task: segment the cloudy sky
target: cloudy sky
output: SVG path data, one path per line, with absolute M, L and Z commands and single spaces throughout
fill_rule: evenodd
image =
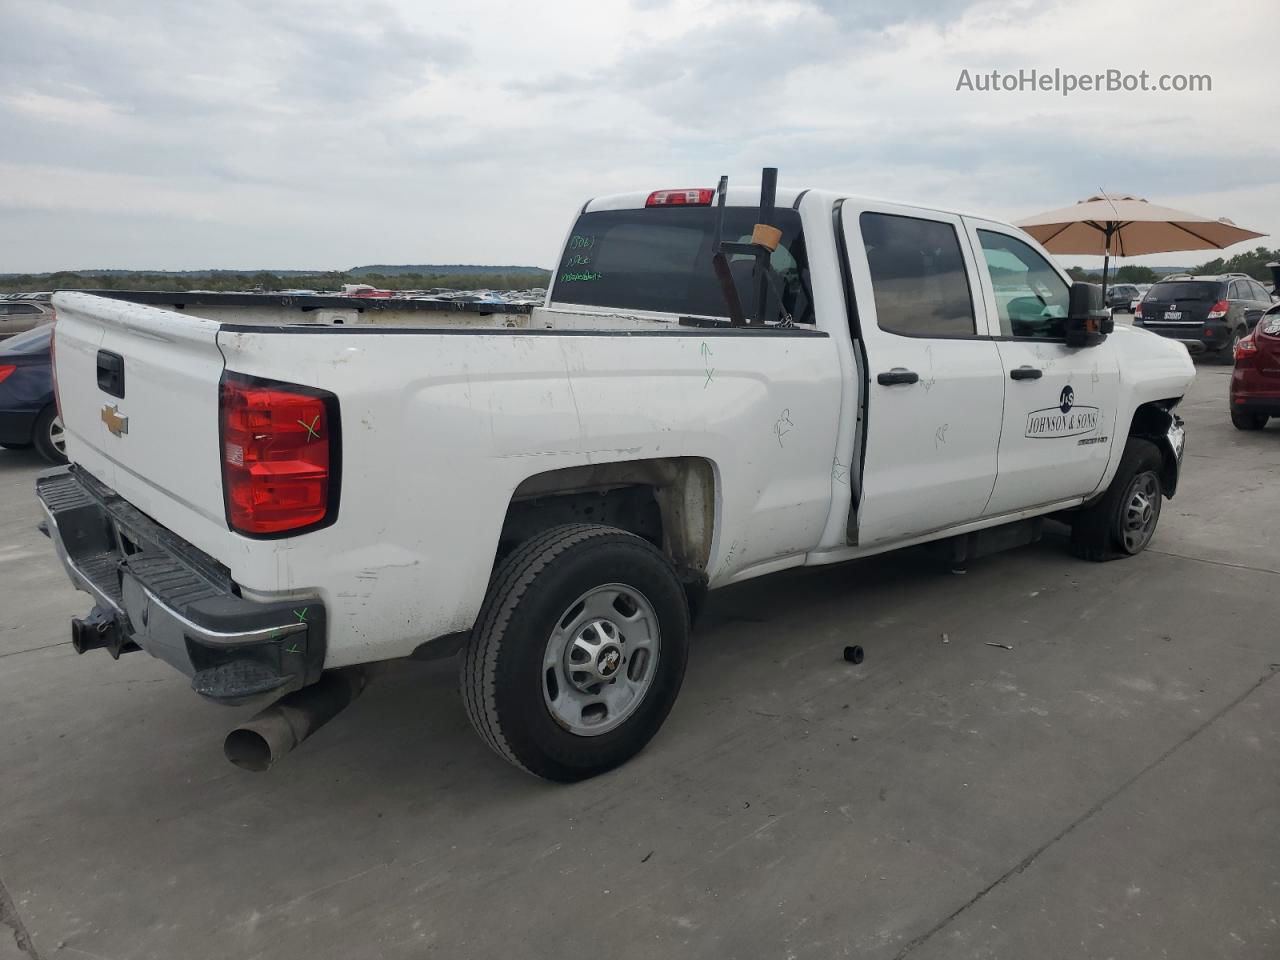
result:
M 0 0 L 0 272 L 87 268 L 341 268 L 364 263 L 513 263 L 551 266 L 569 220 L 585 198 L 610 192 L 713 184 L 721 172 L 746 183 L 772 163 L 786 184 L 830 187 L 1012 219 L 1107 189 L 1234 220 L 1280 239 L 1280 45 L 1274 0 L 1229 0 L 1212 6 L 1152 0 L 845 1 L 835 0 L 558 0 L 548 3 L 467 0 L 292 3 L 285 0 L 99 0 Z M 1088 73 L 1107 70 L 1210 73 L 1210 93 L 980 93 L 955 90 L 961 72 L 1034 68 Z M 1195 254 L 1146 258 L 1162 264 L 1204 259 Z

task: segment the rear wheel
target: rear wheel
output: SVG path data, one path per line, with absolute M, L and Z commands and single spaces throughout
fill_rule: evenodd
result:
M 469 719 L 482 738 L 503 758 L 537 776 L 564 782 L 583 779 L 616 767 L 641 750 L 664 722 L 682 683 L 688 651 L 689 614 L 684 590 L 670 564 L 651 544 L 625 531 L 601 525 L 573 524 L 555 527 L 526 541 L 500 564 L 462 659 L 460 685 Z
M 1160 475 L 1163 464 L 1160 450 L 1148 440 L 1130 437 L 1117 472 L 1102 499 L 1076 513 L 1072 522 L 1071 549 L 1079 557 L 1098 562 L 1134 555 L 1145 549 L 1154 534 L 1160 516 L 1163 493 Z
M 1245 326 L 1240 326 L 1233 331 L 1229 344 L 1219 352 L 1219 360 L 1225 364 L 1234 364 L 1235 352 L 1238 345 L 1243 338 L 1248 335 L 1248 330 Z
M 1267 415 L 1249 413 L 1232 410 L 1230 415 L 1233 426 L 1239 430 L 1250 431 L 1260 430 L 1265 427 L 1269 419 Z
M 65 450 L 65 431 L 63 423 L 55 407 L 49 406 L 40 413 L 33 428 L 33 445 L 40 454 L 51 463 L 63 464 L 68 463 Z

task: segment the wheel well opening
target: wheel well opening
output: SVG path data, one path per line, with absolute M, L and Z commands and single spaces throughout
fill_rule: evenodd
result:
M 1179 472 L 1177 458 L 1168 438 L 1169 430 L 1175 420 L 1172 410 L 1181 398 L 1170 398 L 1162 400 L 1148 402 L 1137 406 L 1127 436 L 1142 438 L 1154 443 L 1161 453 L 1163 465 L 1161 473 L 1161 483 L 1166 497 L 1172 497 L 1176 490 Z
M 676 457 L 571 467 L 530 476 L 514 491 L 502 528 L 495 565 L 518 544 L 543 530 L 565 523 L 599 523 L 624 529 L 649 541 L 666 555 L 686 584 L 705 583 L 714 523 L 715 496 L 713 467 L 705 458 Z

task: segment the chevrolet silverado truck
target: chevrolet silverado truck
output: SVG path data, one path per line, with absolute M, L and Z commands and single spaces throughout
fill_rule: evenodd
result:
M 461 698 L 475 730 L 496 753 L 531 774 L 569 782 L 624 763 L 657 733 L 682 687 L 693 614 L 707 591 L 790 568 L 837 563 L 935 540 L 960 559 L 1035 539 L 1046 516 L 1067 522 L 1073 552 L 1095 562 L 1142 552 L 1179 480 L 1184 427 L 1173 411 L 1195 375 L 1182 345 L 1140 330 L 1111 327 L 1097 287 L 1073 282 L 1029 235 L 998 221 L 815 189 L 778 189 L 768 169 L 762 187 L 657 190 L 591 199 L 573 220 L 543 306 L 527 309 L 404 301 L 190 294 L 56 294 L 55 366 L 69 465 L 37 479 L 47 530 L 73 582 L 95 600 L 91 614 L 72 623 L 75 649 L 144 650 L 188 675 L 195 693 L 224 704 L 273 703 L 226 736 L 226 756 L 247 769 L 265 769 L 359 694 L 375 662 L 459 654 Z

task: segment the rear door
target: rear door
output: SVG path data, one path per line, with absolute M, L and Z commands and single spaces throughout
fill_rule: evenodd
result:
M 969 233 L 982 265 L 980 273 L 990 326 L 998 331 L 997 345 L 1003 369 L 1004 401 L 1003 424 L 999 442 L 998 477 L 985 514 L 993 516 L 1049 504 L 1094 492 L 1105 472 L 1116 432 L 1116 409 L 1119 391 L 1119 365 L 1112 341 L 1086 349 L 1066 346 L 1065 329 L 1070 285 L 1041 248 L 1021 232 L 999 224 L 965 218 Z
M 224 363 L 216 342 L 219 323 L 179 312 L 79 293 L 56 293 L 55 368 L 69 458 L 164 525 L 190 532 L 192 525 L 184 522 L 193 511 L 226 531 L 222 493 L 218 409 L 219 383 Z
M 850 533 L 859 545 L 913 537 L 981 517 L 994 486 L 1004 388 L 997 346 L 989 337 L 980 290 L 974 283 L 976 267 L 959 217 L 909 207 L 845 200 L 839 213 L 857 311 L 857 329 L 868 367 L 861 491 Z

